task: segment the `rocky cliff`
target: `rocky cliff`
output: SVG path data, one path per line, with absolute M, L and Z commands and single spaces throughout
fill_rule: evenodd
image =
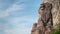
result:
M 38 12 L 39 13 L 39 17 L 38 22 L 33 25 L 32 29 L 31 34 L 51 34 L 52 31 L 59 28 L 60 26 L 60 0 L 44 0 L 44 1 L 41 5 Z
M 57 27 L 57 24 L 60 24 L 60 0 L 44 0 L 44 4 L 45 3 L 47 2 L 52 3 L 52 10 L 53 22 L 54 29 L 57 29 L 58 25 Z

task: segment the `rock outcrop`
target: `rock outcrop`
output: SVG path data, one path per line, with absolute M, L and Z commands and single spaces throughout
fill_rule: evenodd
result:
M 38 23 L 35 23 L 33 26 L 31 34 L 50 34 L 52 30 L 53 25 L 52 16 L 51 9 L 52 11 L 52 4 L 47 2 L 48 3 L 45 3 L 41 4 L 41 5 L 38 12 L 40 17 L 39 18 Z
M 60 26 L 60 0 L 44 0 L 44 3 L 48 2 L 52 4 L 52 11 L 53 21 L 53 25 L 54 29 L 60 28 L 57 26 Z
M 52 31 L 57 29 L 60 28 L 60 0 L 44 0 L 44 1 L 41 5 L 38 12 L 39 13 L 39 17 L 38 22 L 34 24 L 32 29 L 31 34 L 50 34 Z

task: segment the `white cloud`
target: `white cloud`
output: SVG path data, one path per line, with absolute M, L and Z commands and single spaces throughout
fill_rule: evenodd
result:
M 31 21 L 31 23 L 34 22 L 32 23 L 37 22 L 38 18 L 32 18 L 32 16 L 21 16 L 19 17 L 12 17 L 8 19 L 8 22 L 11 23 L 15 24 L 19 23 L 23 23 L 23 21 L 30 23 Z
M 10 13 L 18 10 L 24 10 L 25 8 L 23 4 L 20 5 L 14 4 L 12 5 L 7 9 L 5 11 L 1 11 L 0 14 L 0 18 L 3 17 L 9 16 Z
M 20 10 L 23 10 L 24 8 L 23 4 L 20 5 L 14 4 L 13 5 L 9 7 L 6 11 L 8 12 Z
M 7 16 L 9 16 L 12 13 L 19 10 L 20 11 L 26 9 L 26 7 L 25 7 L 26 5 L 23 4 L 23 3 L 26 2 L 27 0 L 24 0 L 24 2 L 23 2 L 22 4 L 18 5 L 20 3 L 20 1 L 16 3 L 15 3 L 10 6 L 9 6 L 9 8 L 7 8 L 6 10 L 0 12 L 0 18 L 5 18 L 4 20 L 6 20 L 8 22 L 2 26 L 4 26 L 3 31 L 4 34 L 30 34 L 31 31 L 31 28 L 33 26 L 29 27 L 29 25 L 33 24 L 34 22 L 38 20 L 34 17 L 33 19 L 32 16 L 29 15 L 29 16 L 21 16 L 21 17 L 9 17 L 7 18 Z M 23 22 L 23 21 L 26 21 L 26 22 Z M 28 0 L 30 2 L 30 0 Z M 22 0 L 23 1 L 23 0 Z M 5 17 L 6 17 L 6 18 Z M 22 22 L 21 22 L 22 21 Z
M 31 31 L 31 27 L 28 26 L 33 24 L 31 24 L 33 22 L 34 23 L 35 22 L 35 19 L 32 18 L 30 16 L 12 17 L 6 20 L 9 22 L 7 23 L 8 25 L 5 25 L 4 31 L 6 34 L 30 34 Z M 8 29 L 10 27 L 9 24 L 11 24 L 13 27 L 12 29 Z M 27 23 L 26 22 L 21 22 L 21 21 L 27 21 Z M 10 23 L 8 24 L 8 23 Z M 8 28 L 7 28 L 8 27 Z
M 5 30 L 5 34 L 30 34 L 31 31 L 30 31 L 32 29 L 28 28 L 22 25 L 20 25 L 20 28 L 10 29 L 9 30 Z M 24 27 L 23 29 L 22 27 Z M 22 28 L 22 29 L 21 28 Z

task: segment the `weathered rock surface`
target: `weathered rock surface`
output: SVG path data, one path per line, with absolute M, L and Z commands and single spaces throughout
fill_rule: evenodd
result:
M 47 2 L 48 3 L 45 3 L 41 4 L 41 5 L 38 12 L 40 17 L 39 18 L 38 23 L 35 23 L 33 26 L 31 34 L 50 34 L 52 30 L 53 25 L 52 16 L 51 9 L 52 11 L 52 4 Z
M 44 0 L 44 1 L 41 5 L 38 12 L 39 13 L 39 17 L 38 22 L 34 24 L 32 29 L 31 34 L 50 34 L 54 28 L 54 30 L 55 30 L 59 28 L 60 26 L 60 0 Z
M 53 21 L 53 25 L 54 29 L 55 29 L 59 28 L 57 24 L 59 24 L 60 26 L 60 0 L 44 0 L 44 4 L 45 3 L 47 2 L 52 3 L 52 11 Z

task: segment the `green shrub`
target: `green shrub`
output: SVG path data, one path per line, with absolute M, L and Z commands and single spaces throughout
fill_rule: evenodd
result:
M 52 31 L 52 34 L 60 34 L 60 29 L 59 29 L 57 31 L 56 29 L 53 33 Z

